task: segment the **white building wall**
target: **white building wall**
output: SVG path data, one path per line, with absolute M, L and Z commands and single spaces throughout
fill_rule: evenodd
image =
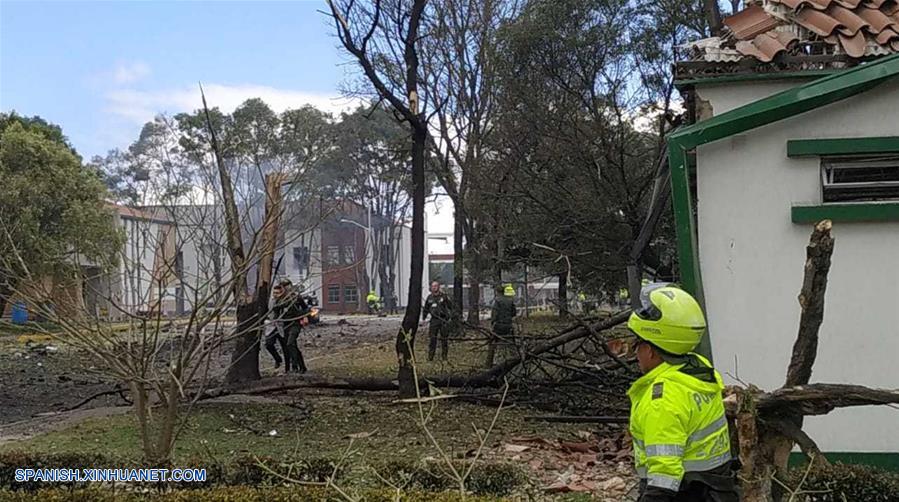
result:
M 819 158 L 787 159 L 787 139 L 888 136 L 899 134 L 899 83 L 895 79 L 868 92 L 795 117 L 698 148 L 698 219 L 699 255 L 715 364 L 718 369 L 769 390 L 782 385 L 798 327 L 800 312 L 797 296 L 801 285 L 806 245 L 813 226 L 791 223 L 791 205 L 821 203 Z M 829 278 L 818 355 L 812 377 L 812 382 L 847 383 L 894 388 L 899 384 L 899 294 L 899 222 L 867 223 L 836 223 L 833 228 L 835 247 Z M 888 406 L 836 410 L 827 416 L 807 418 L 807 430 L 824 451 L 899 452 L 899 414 Z M 709 100 L 716 115 L 795 84 L 736 85 L 699 89 L 700 98 Z M 736 381 L 724 375 L 729 384 Z
M 398 247 L 396 288 L 398 305 L 400 307 L 407 307 L 409 284 L 411 268 L 411 254 L 412 248 L 411 227 L 405 226 L 401 228 L 400 237 L 400 243 Z M 424 258 L 422 279 L 421 283 L 422 293 L 422 301 L 427 297 L 429 284 L 428 283 L 429 258 L 427 252 L 427 218 L 425 221 Z
M 160 237 L 161 225 L 151 221 L 128 218 L 121 218 L 120 221 L 126 237 L 125 246 L 120 267 L 121 272 L 122 290 L 121 306 L 130 313 L 149 310 L 151 303 L 159 296 L 156 285 L 153 284 L 153 275 L 157 246 Z
M 292 230 L 285 233 L 283 250 L 278 250 L 277 254 L 285 253 L 277 277 L 287 277 L 306 294 L 315 294 L 321 303 L 324 297 L 322 286 L 322 275 L 323 271 L 321 251 L 321 228 L 317 227 L 305 232 L 301 232 Z M 301 267 L 293 250 L 297 247 L 307 247 L 310 253 L 308 267 Z

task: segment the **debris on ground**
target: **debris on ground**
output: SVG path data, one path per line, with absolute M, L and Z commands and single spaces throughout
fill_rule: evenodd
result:
M 516 463 L 528 470 L 542 483 L 542 489 L 548 493 L 568 493 L 572 492 L 590 494 L 601 500 L 617 501 L 630 500 L 638 485 L 632 462 L 632 445 L 625 433 L 620 431 L 603 431 L 600 435 L 587 431 L 579 431 L 577 435 L 578 441 L 570 440 L 549 439 L 538 436 L 520 436 L 509 438 L 488 453 L 488 458 Z

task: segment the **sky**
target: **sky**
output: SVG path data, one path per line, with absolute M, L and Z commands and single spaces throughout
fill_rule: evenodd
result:
M 201 106 L 198 83 L 202 83 L 210 104 L 229 112 L 247 98 L 260 97 L 277 111 L 310 103 L 332 113 L 352 108 L 353 101 L 341 96 L 340 86 L 356 77 L 354 64 L 338 49 L 332 26 L 322 12 L 326 7 L 324 1 L 40 1 L 0 0 L 0 111 L 40 116 L 59 125 L 75 147 L 86 160 L 115 148 L 125 148 L 136 139 L 143 124 L 157 114 L 190 111 Z M 429 231 L 452 232 L 451 211 L 429 203 Z

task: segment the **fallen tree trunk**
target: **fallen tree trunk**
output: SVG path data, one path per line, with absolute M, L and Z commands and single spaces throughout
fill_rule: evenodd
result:
M 790 412 L 807 416 L 812 415 L 824 415 L 837 408 L 859 406 L 892 404 L 899 403 L 899 389 L 873 389 L 858 385 L 817 383 L 806 385 L 779 389 L 759 395 L 756 399 L 756 407 L 761 414 Z
M 554 337 L 525 350 L 523 354 L 508 359 L 482 372 L 466 375 L 451 375 L 435 377 L 420 377 L 420 384 L 427 388 L 428 382 L 439 387 L 466 387 L 470 388 L 499 386 L 504 376 L 530 357 L 535 357 L 568 343 L 596 334 L 625 322 L 630 315 L 630 311 L 622 311 L 603 321 L 590 325 L 584 325 Z M 204 400 L 231 394 L 263 394 L 305 388 L 314 388 L 371 391 L 396 391 L 399 385 L 395 379 L 385 378 L 336 378 L 311 376 L 287 380 L 282 378 L 258 380 L 249 385 L 233 385 L 210 389 L 192 397 L 197 400 Z

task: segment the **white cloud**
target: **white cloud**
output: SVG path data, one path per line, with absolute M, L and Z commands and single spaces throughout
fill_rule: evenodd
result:
M 325 112 L 336 113 L 349 110 L 357 106 L 362 101 L 354 98 L 345 98 L 338 95 L 319 94 L 252 84 L 239 85 L 205 84 L 203 86 L 207 101 L 210 107 L 218 107 L 228 114 L 249 98 L 259 97 L 277 112 L 290 108 L 296 108 L 309 104 Z M 141 126 L 159 113 L 167 113 L 172 114 L 196 110 L 202 106 L 199 86 L 193 85 L 180 88 L 150 91 L 129 89 L 117 89 L 107 93 L 107 111 Z
M 142 79 L 151 73 L 151 69 L 146 63 L 140 62 L 127 63 L 119 64 L 112 73 L 112 79 L 114 83 L 120 85 L 133 83 Z

